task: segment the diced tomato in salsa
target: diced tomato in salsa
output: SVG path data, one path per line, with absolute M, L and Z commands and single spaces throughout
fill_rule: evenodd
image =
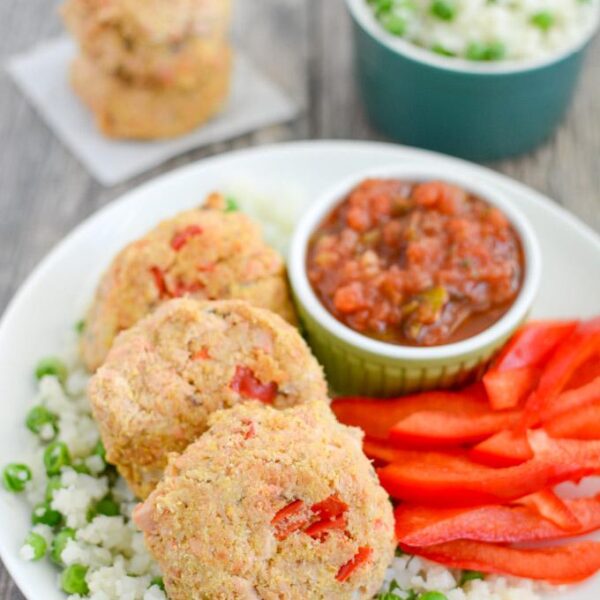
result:
M 465 339 L 489 327 L 509 309 L 519 292 L 523 274 L 523 253 L 518 235 L 502 212 L 481 199 L 456 186 L 437 181 L 417 184 L 397 180 L 369 179 L 357 186 L 342 203 L 333 210 L 316 231 L 309 245 L 307 269 L 310 282 L 324 306 L 341 322 L 366 335 L 389 342 L 407 345 L 437 345 Z

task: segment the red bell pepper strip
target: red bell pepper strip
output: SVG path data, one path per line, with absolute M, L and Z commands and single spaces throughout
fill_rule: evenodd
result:
M 534 453 L 534 458 L 520 465 L 501 469 L 496 469 L 479 464 L 462 457 L 439 453 L 422 453 L 420 457 L 389 465 L 378 470 L 380 481 L 388 493 L 396 499 L 433 506 L 444 505 L 449 507 L 470 506 L 514 500 L 564 481 L 576 480 L 589 475 L 600 473 L 600 441 L 551 440 L 543 431 L 529 432 L 528 439 Z
M 207 360 L 211 358 L 210 355 L 208 348 L 204 346 L 204 347 L 201 348 L 191 356 L 192 361 L 200 361 Z
M 600 402 L 600 375 L 586 384 L 578 388 L 573 388 L 563 392 L 558 396 L 547 399 L 544 408 L 540 415 L 542 423 L 552 419 L 562 414 L 570 412 L 588 404 Z
M 518 465 L 533 458 L 533 453 L 531 449 L 525 432 L 507 430 L 498 433 L 472 448 L 468 453 L 469 458 L 476 462 L 486 465 L 499 468 Z
M 493 412 L 488 409 L 477 412 L 462 414 L 439 411 L 421 411 L 408 416 L 396 423 L 391 429 L 389 435 L 390 442 L 404 446 L 423 448 L 438 448 L 458 446 L 480 441 L 501 430 L 511 428 L 519 423 L 521 416 L 520 411 Z
M 342 531 L 346 529 L 347 523 L 346 517 L 343 515 L 332 520 L 328 519 L 315 522 L 305 529 L 304 533 L 316 540 L 323 541 L 330 531 L 340 530 Z
M 329 520 L 337 518 L 341 516 L 348 511 L 349 506 L 336 495 L 333 495 L 320 502 L 312 505 L 311 512 L 317 515 L 321 519 L 325 520 L 329 519 Z
M 298 499 L 285 506 L 276 513 L 271 522 L 275 529 L 275 536 L 277 540 L 282 541 L 286 539 L 290 535 L 296 531 L 302 529 L 308 525 L 309 521 L 306 516 L 305 503 Z
M 275 382 L 264 384 L 256 377 L 249 367 L 237 365 L 235 374 L 230 384 L 231 389 L 238 393 L 245 398 L 258 400 L 266 404 L 272 404 L 277 397 L 278 387 Z
M 577 321 L 535 321 L 527 324 L 519 330 L 507 344 L 491 369 L 501 372 L 529 367 L 539 367 L 543 365 L 556 347 L 574 331 L 577 326 Z
M 600 440 L 600 378 L 581 388 L 567 391 L 550 401 L 542 413 L 542 427 L 551 437 L 584 440 Z M 468 453 L 469 457 L 476 462 L 495 467 L 506 467 L 520 464 L 532 458 L 533 454 L 529 445 L 525 432 L 518 430 L 511 431 L 507 430 L 494 435 L 473 447 Z
M 576 532 L 581 529 L 582 524 L 570 508 L 566 501 L 562 499 L 551 490 L 547 489 L 532 494 L 516 501 L 516 504 L 528 507 L 534 510 L 543 518 L 551 522 L 566 532 Z
M 561 414 L 543 423 L 544 430 L 552 437 L 557 438 L 566 438 L 584 440 L 600 440 L 600 399 L 598 401 L 588 405 L 585 405 L 571 412 Z
M 579 367 L 600 350 L 600 317 L 580 323 L 573 333 L 558 346 L 546 365 L 537 388 L 528 399 L 525 408 L 524 423 L 525 427 L 538 423 L 540 414 L 551 398 L 560 394 Z
M 568 390 L 581 387 L 589 383 L 600 376 L 600 348 L 596 353 L 592 354 L 575 372 L 569 380 L 564 389 Z
M 430 546 L 460 539 L 498 543 L 529 542 L 560 539 L 574 535 L 581 535 L 600 529 L 600 496 L 593 498 L 584 498 L 564 501 L 566 506 L 579 522 L 581 526 L 575 531 L 567 531 L 543 517 L 533 508 L 526 506 L 491 505 L 467 509 L 436 508 L 403 504 L 398 505 L 395 510 L 395 526 L 396 538 L 400 544 L 416 547 Z
M 595 574 L 600 568 L 600 542 L 580 542 L 557 547 L 534 549 L 521 549 L 475 541 L 454 541 L 433 546 L 424 547 L 399 546 L 408 553 L 418 555 L 451 568 L 473 570 L 489 573 L 500 573 L 526 578 L 546 581 L 553 584 L 566 584 L 579 582 Z
M 153 266 L 149 270 L 154 282 L 156 288 L 161 299 L 170 298 L 171 296 L 167 284 L 165 280 L 164 273 L 159 267 Z
M 499 410 L 514 408 L 520 404 L 535 388 L 539 380 L 540 368 L 560 343 L 574 331 L 577 325 L 577 321 L 541 321 L 527 324 L 512 338 L 489 371 L 484 376 L 483 380 L 492 408 Z
M 534 390 L 538 383 L 541 371 L 536 367 L 520 367 L 522 368 L 506 370 L 491 369 L 484 375 L 483 380 L 491 407 L 497 411 L 515 408 Z
M 183 248 L 188 242 L 192 238 L 200 235 L 203 233 L 203 229 L 199 226 L 195 225 L 191 225 L 176 233 L 173 237 L 171 241 L 171 246 L 173 250 L 177 252 Z
M 335 578 L 340 582 L 344 582 L 349 579 L 353 572 L 362 565 L 369 561 L 373 553 L 372 548 L 367 546 L 359 548 L 355 556 L 349 561 L 340 567 Z
M 363 442 L 363 450 L 367 457 L 379 463 L 388 463 L 403 462 L 409 460 L 421 458 L 422 451 L 403 449 L 393 446 L 388 443 L 378 440 L 366 437 Z M 453 450 L 445 451 L 443 456 L 464 456 L 464 452 Z
M 470 414 L 474 412 L 479 412 L 487 406 L 482 386 L 473 386 L 460 392 L 437 391 L 386 400 L 358 397 L 345 397 L 337 398 L 332 404 L 332 409 L 339 421 L 345 424 L 362 428 L 369 437 L 383 440 L 387 440 L 389 431 L 392 426 L 404 418 L 414 413 L 424 411 L 444 411 L 461 414 Z

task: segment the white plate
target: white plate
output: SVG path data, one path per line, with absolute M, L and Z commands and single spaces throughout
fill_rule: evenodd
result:
M 160 220 L 181 210 L 198 204 L 206 193 L 241 182 L 272 195 L 274 202 L 282 202 L 288 193 L 302 194 L 307 204 L 324 188 L 358 170 L 396 163 L 413 162 L 440 163 L 504 189 L 530 219 L 540 238 L 544 260 L 543 285 L 534 309 L 534 317 L 592 316 L 600 306 L 600 238 L 577 219 L 538 193 L 481 167 L 427 152 L 390 145 L 352 142 L 307 142 L 255 149 L 226 155 L 188 166 L 145 185 L 113 203 L 81 225 L 54 249 L 30 276 L 7 310 L 0 326 L 0 465 L 22 459 L 25 451 L 27 434 L 22 424 L 34 390 L 32 367 L 41 356 L 59 352 L 65 334 L 81 316 L 102 270 L 125 243 L 141 235 Z M 28 600 L 64 600 L 64 596 L 56 590 L 56 572 L 48 563 L 30 564 L 19 560 L 18 550 L 29 527 L 30 511 L 21 497 L 0 492 L 0 556 Z M 563 600 L 598 600 L 600 596 L 600 576 L 555 596 Z

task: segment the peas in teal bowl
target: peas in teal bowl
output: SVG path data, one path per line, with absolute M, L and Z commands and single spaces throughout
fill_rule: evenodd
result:
M 444 55 L 453 53 L 445 47 L 422 48 L 398 35 L 404 26 L 402 21 L 379 21 L 371 3 L 364 0 L 345 0 L 353 21 L 355 44 L 355 72 L 368 116 L 375 127 L 388 136 L 404 144 L 431 149 L 473 160 L 492 160 L 529 151 L 549 137 L 562 119 L 571 101 L 589 43 L 598 28 L 600 10 L 595 5 L 590 8 L 588 21 L 582 25 L 578 38 L 561 50 L 536 58 L 502 60 L 505 49 L 497 44 L 471 44 L 457 57 Z M 535 13 L 541 29 L 548 26 L 550 16 Z M 441 15 L 450 5 L 444 2 L 431 3 L 432 15 L 436 6 Z

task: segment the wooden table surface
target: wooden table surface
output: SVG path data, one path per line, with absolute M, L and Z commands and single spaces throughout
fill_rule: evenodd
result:
M 33 267 L 58 241 L 80 221 L 129 189 L 159 174 L 185 164 L 232 149 L 295 139 L 385 139 L 369 127 L 356 94 L 351 69 L 352 46 L 349 23 L 341 0 L 238 0 L 235 31 L 238 46 L 246 50 L 263 69 L 305 107 L 301 117 L 290 125 L 274 127 L 228 142 L 197 150 L 175 159 L 130 182 L 108 189 L 95 182 L 41 121 L 15 88 L 3 70 L 0 74 L 0 137 L 4 149 L 0 154 L 0 313 Z M 529 155 L 496 163 L 491 166 L 545 193 L 600 231 L 600 42 L 599 38 L 592 47 L 574 103 L 560 129 L 545 145 Z M 0 59 L 4 60 L 42 40 L 61 33 L 61 24 L 56 14 L 57 0 L 1 0 L 0 5 Z M 0 599 L 18 600 L 23 597 L 0 565 Z

